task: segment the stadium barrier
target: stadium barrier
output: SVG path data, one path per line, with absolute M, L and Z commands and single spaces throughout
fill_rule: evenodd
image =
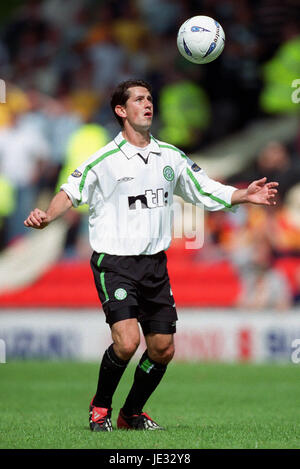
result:
M 266 362 L 299 363 L 300 349 L 298 354 L 297 344 L 300 344 L 300 331 L 299 310 L 292 310 L 285 313 L 268 312 L 250 313 L 240 311 L 208 309 L 178 309 L 179 318 L 175 339 L 176 351 L 174 360 L 181 361 L 249 362 L 261 363 Z M 46 359 L 65 360 L 98 361 L 111 342 L 109 329 L 105 321 L 103 312 L 95 309 L 65 310 L 19 310 L 2 310 L 0 317 L 0 339 L 5 346 L 6 354 L 6 362 L 17 359 Z M 143 337 L 136 357 L 137 359 L 145 348 Z

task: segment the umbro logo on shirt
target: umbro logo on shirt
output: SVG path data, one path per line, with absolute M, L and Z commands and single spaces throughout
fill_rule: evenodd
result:
M 132 210 L 143 208 L 141 209 L 149 208 L 149 209 L 166 206 L 168 203 L 168 192 L 164 192 L 163 187 L 154 191 L 150 189 L 145 191 L 145 193 L 140 195 L 134 196 L 129 196 L 128 199 L 129 209 Z
M 124 177 L 117 180 L 119 182 L 125 182 L 135 179 L 132 177 Z

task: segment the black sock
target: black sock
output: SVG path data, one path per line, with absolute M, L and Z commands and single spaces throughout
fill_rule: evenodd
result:
M 115 353 L 113 348 L 113 344 L 105 351 L 100 367 L 97 390 L 95 396 L 93 400 L 93 405 L 100 407 L 109 408 L 111 407 L 112 399 L 113 395 L 122 376 L 126 368 L 129 361 L 124 361 L 119 358 Z
M 134 381 L 125 403 L 122 409 L 124 414 L 128 416 L 135 414 L 139 414 L 142 410 L 147 400 L 157 387 L 163 376 L 166 370 L 167 366 L 153 361 L 149 358 L 146 350 L 137 366 L 134 377 Z

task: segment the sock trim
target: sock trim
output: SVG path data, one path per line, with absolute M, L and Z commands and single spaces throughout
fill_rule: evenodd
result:
M 144 372 L 149 373 L 153 368 L 157 370 L 164 370 L 167 368 L 167 364 L 161 364 L 163 363 L 156 362 L 150 358 L 149 357 L 147 351 L 148 350 L 146 350 L 141 358 L 140 363 L 139 361 L 139 366 Z
M 149 373 L 150 373 L 151 369 L 154 367 L 154 363 L 152 363 L 148 358 L 140 364 L 140 367 L 144 372 Z
M 126 361 L 123 360 L 119 358 L 116 354 L 113 349 L 113 344 L 111 344 L 111 345 L 106 351 L 107 355 L 109 359 L 115 366 L 123 368 L 126 367 L 130 360 Z

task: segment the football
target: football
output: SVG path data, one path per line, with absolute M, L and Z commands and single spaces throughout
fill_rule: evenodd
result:
M 183 23 L 179 29 L 177 39 L 177 46 L 182 56 L 189 61 L 198 64 L 205 64 L 211 62 L 220 56 L 224 48 L 225 42 L 225 34 L 221 25 L 217 21 L 210 17 L 204 16 L 194 16 Z

